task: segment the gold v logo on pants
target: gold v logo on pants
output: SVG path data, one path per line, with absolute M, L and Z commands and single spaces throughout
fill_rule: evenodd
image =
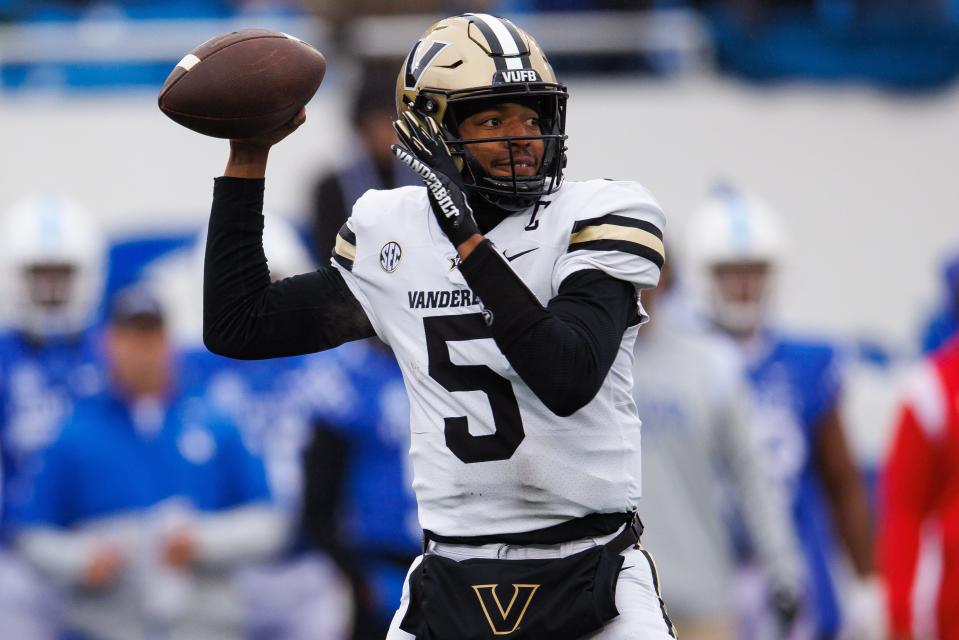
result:
M 517 630 L 535 593 L 541 585 L 537 584 L 513 584 L 513 594 L 505 608 L 497 593 L 497 584 L 485 584 L 483 585 L 472 585 L 488 622 L 494 635 L 508 635 Z

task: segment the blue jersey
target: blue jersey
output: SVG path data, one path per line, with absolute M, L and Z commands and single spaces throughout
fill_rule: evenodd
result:
M 0 447 L 3 471 L 3 501 L 7 508 L 13 508 L 24 499 L 37 469 L 38 454 L 58 436 L 59 430 L 72 411 L 75 401 L 99 393 L 104 387 L 103 369 L 98 359 L 97 334 L 89 330 L 74 340 L 49 343 L 41 345 L 28 341 L 22 334 L 10 332 L 0 335 Z
M 832 347 L 824 343 L 797 340 L 775 335 L 766 335 L 763 351 L 750 363 L 749 378 L 756 398 L 760 437 L 769 460 L 768 468 L 782 487 L 791 503 L 794 525 L 803 550 L 809 582 L 809 593 L 819 633 L 827 635 L 837 633 L 840 624 L 838 603 L 829 568 L 834 545 L 829 512 L 813 459 L 822 419 L 838 403 L 840 387 L 837 354 Z
M 959 334 L 959 310 L 954 303 L 952 305 L 938 310 L 928 321 L 923 332 L 921 345 L 923 353 L 928 354 L 940 348 L 954 336 Z
M 74 414 L 56 440 L 44 453 L 41 468 L 34 480 L 30 497 L 12 514 L 19 524 L 66 528 L 101 518 L 139 512 L 171 498 L 185 499 L 196 510 L 211 512 L 269 500 L 262 463 L 245 448 L 236 427 L 212 411 L 203 398 L 180 395 L 164 405 L 159 404 L 131 406 L 109 391 L 77 403 Z
M 948 258 L 943 265 L 942 277 L 946 295 L 941 306 L 927 322 L 922 337 L 922 347 L 923 353 L 931 353 L 947 342 L 953 336 L 959 333 L 959 252 Z

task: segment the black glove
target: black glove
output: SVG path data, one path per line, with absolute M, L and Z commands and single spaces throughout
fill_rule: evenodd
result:
M 442 230 L 455 247 L 468 239 L 479 231 L 463 189 L 463 181 L 441 132 L 435 121 L 429 116 L 425 117 L 425 122 L 407 110 L 394 123 L 394 128 L 404 147 L 392 145 L 392 152 L 424 180 L 432 210 Z

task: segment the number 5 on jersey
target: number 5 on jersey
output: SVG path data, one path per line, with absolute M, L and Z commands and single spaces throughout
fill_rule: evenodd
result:
M 448 342 L 491 338 L 489 331 L 481 313 L 425 317 L 424 322 L 430 376 L 450 392 L 467 391 L 481 391 L 486 394 L 491 407 L 495 430 L 492 434 L 477 436 L 469 434 L 468 416 L 444 417 L 446 446 L 463 462 L 470 463 L 510 459 L 525 436 L 517 401 L 510 382 L 485 365 L 456 365 L 451 360 Z

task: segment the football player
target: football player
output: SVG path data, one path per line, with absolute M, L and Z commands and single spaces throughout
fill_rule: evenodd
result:
M 657 284 L 663 260 L 663 212 L 648 191 L 634 181 L 564 181 L 567 95 L 535 40 L 509 21 L 484 14 L 466 14 L 437 22 L 414 44 L 397 80 L 397 157 L 422 177 L 425 186 L 364 193 L 337 237 L 332 266 L 271 284 L 261 242 L 264 179 L 269 149 L 305 121 L 303 110 L 282 129 L 257 139 L 234 140 L 224 177 L 216 179 L 205 263 L 204 338 L 210 350 L 238 358 L 265 358 L 317 351 L 375 334 L 393 347 L 409 391 L 413 484 L 425 537 L 424 553 L 413 563 L 388 638 L 599 638 L 662 639 L 674 636 L 652 560 L 640 544 L 640 423 L 632 397 L 632 345 L 645 316 L 638 293 Z
M 10 207 L 0 222 L 2 281 L 6 289 L 4 312 L 10 329 L 0 334 L 0 448 L 3 458 L 4 534 L 9 533 L 7 518 L 30 495 L 39 462 L 39 453 L 56 438 L 63 422 L 71 413 L 75 400 L 99 392 L 105 385 L 96 354 L 94 324 L 105 278 L 106 241 L 95 219 L 82 206 L 66 198 L 49 194 L 27 197 Z M 53 599 L 34 573 L 6 548 L 6 541 L 0 543 L 0 626 L 13 637 L 45 637 L 52 619 Z
M 247 449 L 235 425 L 218 413 L 207 400 L 178 385 L 178 360 L 167 329 L 164 310 L 152 292 L 137 286 L 114 295 L 103 345 L 110 383 L 102 393 L 79 402 L 57 437 L 46 449 L 30 495 L 11 517 L 18 523 L 16 546 L 31 565 L 59 586 L 65 598 L 66 637 L 101 638 L 242 638 L 246 611 L 233 586 L 233 571 L 275 554 L 283 539 L 284 521 L 272 506 L 262 462 Z
M 849 592 L 845 624 L 855 638 L 881 638 L 881 593 L 875 571 L 869 507 L 865 488 L 849 449 L 839 411 L 841 385 L 837 350 L 828 342 L 785 334 L 772 326 L 767 316 L 777 268 L 781 263 L 785 244 L 782 230 L 775 214 L 756 197 L 722 185 L 691 218 L 688 248 L 706 305 L 706 314 L 714 326 L 734 339 L 747 363 L 749 380 L 755 397 L 758 429 L 772 479 L 785 493 L 791 506 L 794 527 L 805 557 L 808 608 L 806 613 L 816 638 L 836 638 L 841 626 L 840 599 L 832 573 L 837 551 L 834 530 L 856 575 Z
M 644 297 L 644 306 L 654 317 L 637 338 L 635 352 L 634 395 L 643 423 L 644 482 L 643 515 L 655 524 L 644 537 L 644 545 L 655 555 L 659 566 L 670 578 L 663 587 L 672 617 L 684 640 L 731 640 L 742 636 L 736 632 L 734 544 L 728 525 L 733 509 L 741 516 L 740 525 L 754 547 L 758 568 L 768 583 L 769 603 L 777 618 L 766 632 L 769 637 L 786 637 L 794 621 L 804 584 L 802 559 L 784 498 L 768 480 L 749 405 L 746 377 L 741 356 L 726 337 L 691 325 L 684 316 L 683 286 L 675 281 L 675 250 L 671 247 L 671 262 L 664 266 L 659 286 Z

